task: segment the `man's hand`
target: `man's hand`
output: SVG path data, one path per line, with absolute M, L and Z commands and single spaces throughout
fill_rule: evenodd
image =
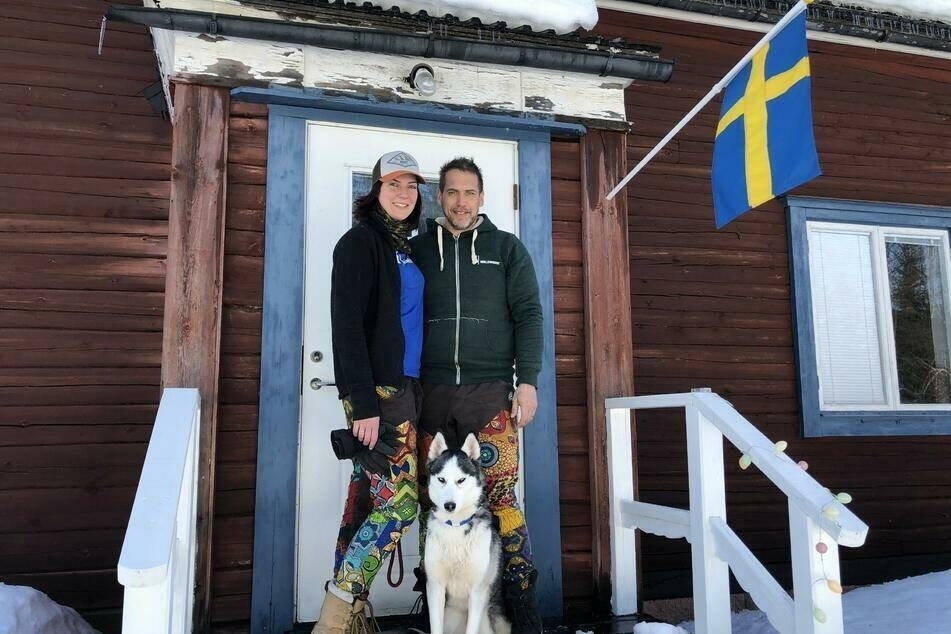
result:
M 372 417 L 353 421 L 352 433 L 361 443 L 370 449 L 374 448 L 378 440 L 379 434 L 380 416 Z
M 512 400 L 512 407 L 510 415 L 515 422 L 516 428 L 522 428 L 529 424 L 533 419 L 537 410 L 537 395 L 535 386 L 524 383 L 518 386 Z

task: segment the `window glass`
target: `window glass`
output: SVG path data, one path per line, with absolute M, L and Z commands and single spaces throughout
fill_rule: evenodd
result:
M 937 238 L 924 238 L 895 235 L 886 235 L 885 242 L 900 403 L 925 404 L 951 403 L 951 383 L 949 379 L 948 304 L 945 287 L 946 275 L 941 241 Z

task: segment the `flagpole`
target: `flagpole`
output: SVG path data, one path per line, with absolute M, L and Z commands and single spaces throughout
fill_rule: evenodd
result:
M 763 37 L 706 95 L 701 101 L 697 103 L 665 137 L 653 147 L 649 153 L 606 195 L 606 200 L 612 200 L 619 191 L 701 110 L 731 81 L 759 50 L 775 37 L 777 33 L 803 11 L 814 0 L 799 0 L 786 15 L 769 30 Z

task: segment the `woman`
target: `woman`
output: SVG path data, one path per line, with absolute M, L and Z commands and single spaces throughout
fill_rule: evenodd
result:
M 410 258 L 409 236 L 418 226 L 422 204 L 417 185 L 424 182 L 415 159 L 404 151 L 384 153 L 373 169 L 371 191 L 354 203 L 355 226 L 342 236 L 334 249 L 331 291 L 331 316 L 335 377 L 348 425 L 357 442 L 354 467 L 336 548 L 334 579 L 330 581 L 314 634 L 337 634 L 366 628 L 364 613 L 369 587 L 382 565 L 417 516 L 418 505 L 416 449 L 416 424 L 422 397 L 418 382 L 422 337 L 422 274 Z

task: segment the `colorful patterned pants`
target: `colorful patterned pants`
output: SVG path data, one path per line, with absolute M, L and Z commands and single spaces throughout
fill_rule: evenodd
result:
M 411 382 L 402 394 L 392 387 L 377 387 L 383 419 L 392 421 L 405 442 L 400 450 L 390 458 L 390 473 L 383 476 L 365 472 L 356 463 L 349 484 L 348 493 L 337 541 L 334 570 L 334 584 L 346 592 L 356 595 L 366 592 L 388 556 L 392 553 L 401 537 L 407 532 L 417 515 L 418 505 L 416 445 L 417 443 L 415 414 L 411 417 L 405 416 L 407 403 L 399 409 L 404 416 L 399 424 L 386 414 L 393 409 L 387 399 L 413 398 L 416 402 L 410 408 L 417 413 L 419 399 L 418 384 Z M 344 408 L 349 429 L 353 427 L 352 410 L 349 401 L 343 400 Z
M 503 574 L 503 584 L 507 586 L 515 584 L 527 587 L 534 565 L 526 523 L 515 496 L 515 487 L 518 481 L 519 451 L 518 434 L 508 411 L 502 410 L 478 434 L 481 450 L 481 461 L 486 478 L 487 499 L 491 510 L 498 520 L 503 550 L 504 569 Z M 426 459 L 433 436 L 420 429 L 419 437 L 420 472 L 425 472 Z M 426 477 L 422 477 L 419 491 L 421 508 L 429 509 L 431 505 L 426 484 Z M 420 518 L 420 552 L 423 553 L 427 515 L 423 513 Z

